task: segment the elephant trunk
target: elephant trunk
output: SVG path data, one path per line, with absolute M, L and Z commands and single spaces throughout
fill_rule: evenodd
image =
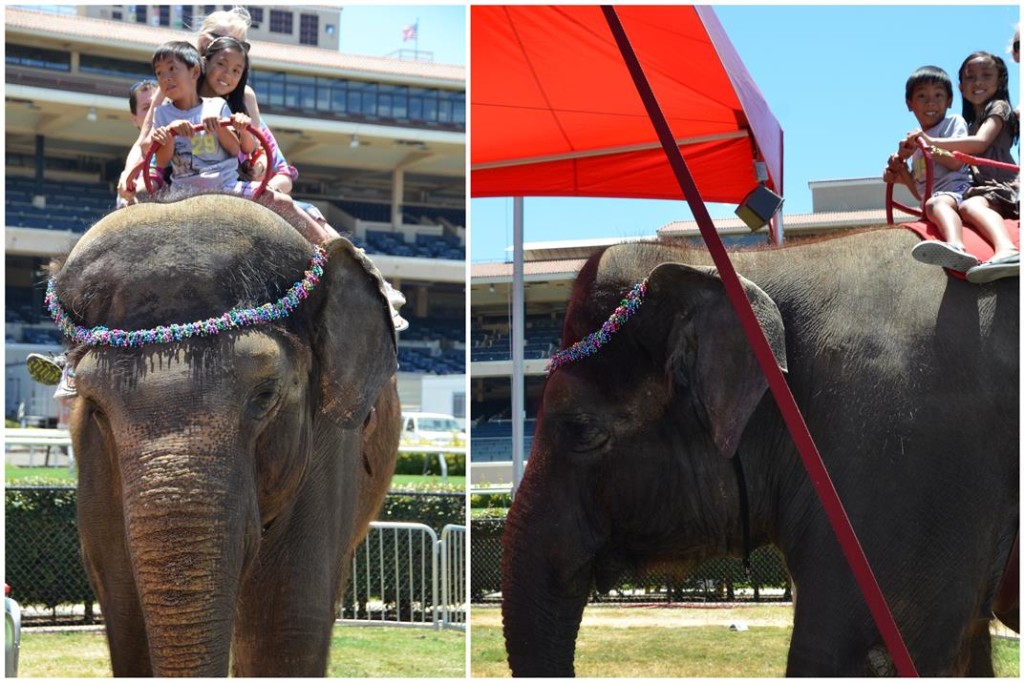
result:
M 254 513 L 245 500 L 246 487 L 231 463 L 245 460 L 235 452 L 192 447 L 196 443 L 184 443 L 174 447 L 149 446 L 131 456 L 122 456 L 123 493 L 128 547 L 144 617 L 153 673 L 157 676 L 227 676 L 229 668 L 229 656 L 238 586 L 248 556 L 256 543 L 246 539 L 258 537 L 252 520 Z
M 552 500 L 549 496 L 533 496 L 526 477 L 507 520 L 503 537 L 502 582 L 502 606 L 504 633 L 510 668 L 515 677 L 574 677 L 574 656 L 577 633 L 592 584 L 592 560 L 574 538 L 553 537 L 552 528 L 566 527 L 551 515 L 550 506 L 531 504 L 531 500 Z

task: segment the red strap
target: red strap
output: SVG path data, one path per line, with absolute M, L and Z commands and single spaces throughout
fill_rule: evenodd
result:
M 727 293 L 763 371 L 811 479 L 881 634 L 901 676 L 917 676 L 917 671 L 897 627 L 806 425 L 748 300 L 674 138 L 613 7 L 601 6 L 607 21 L 628 67 L 682 190 L 698 223 L 700 230 L 719 272 Z

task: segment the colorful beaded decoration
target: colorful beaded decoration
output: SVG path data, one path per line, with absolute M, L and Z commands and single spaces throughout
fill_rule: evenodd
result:
M 326 250 L 317 244 L 309 267 L 302 280 L 294 283 L 284 296 L 274 303 L 267 303 L 251 308 L 234 308 L 219 316 L 193 322 L 132 331 L 116 329 L 112 330 L 100 325 L 89 329 L 74 324 L 67 312 L 63 309 L 57 296 L 55 282 L 51 279 L 48 284 L 45 302 L 52 318 L 57 325 L 74 343 L 89 346 L 140 347 L 144 345 L 174 343 L 193 337 L 213 336 L 230 330 L 254 326 L 286 318 L 307 298 L 320 281 L 327 258 Z
M 636 313 L 642 303 L 647 290 L 648 283 L 646 279 L 634 286 L 608 319 L 597 332 L 592 333 L 571 346 L 552 355 L 546 370 L 548 374 L 565 365 L 595 354 L 621 327 L 627 321 Z

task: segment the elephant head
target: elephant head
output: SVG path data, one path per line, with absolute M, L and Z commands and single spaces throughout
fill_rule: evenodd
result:
M 258 648 L 251 621 L 283 595 L 326 590 L 314 619 L 328 621 L 344 570 L 342 558 L 382 498 L 393 466 L 399 425 L 395 398 L 396 342 L 379 272 L 345 239 L 326 243 L 326 261 L 319 282 L 288 316 L 211 335 L 181 334 L 166 342 L 130 347 L 74 343 L 69 353 L 77 387 L 71 429 L 80 469 L 79 524 L 87 569 L 106 618 L 115 675 L 226 675 L 233 635 L 246 652 Z M 86 233 L 54 276 L 56 300 L 72 325 L 88 329 L 145 330 L 212 318 L 279 300 L 310 266 L 313 249 L 287 222 L 253 202 L 217 194 L 166 204 L 144 204 L 109 214 Z M 377 402 L 388 415 L 364 444 L 363 430 Z M 235 650 L 235 671 L 258 674 L 244 666 L 249 654 Z M 258 593 L 264 580 L 274 588 Z
M 600 329 L 628 290 L 646 277 L 646 295 L 628 320 L 618 317 L 596 353 L 575 353 L 572 360 L 552 371 L 545 386 L 529 463 L 506 522 L 502 573 L 504 632 L 511 669 L 516 676 L 571 676 L 578 625 L 592 587 L 607 590 L 625 568 L 665 561 L 693 565 L 712 553 L 739 553 L 743 546 L 738 491 L 732 463 L 742 433 L 764 397 L 767 385 L 715 270 L 662 261 L 665 254 L 651 250 L 643 262 L 624 262 L 613 248 L 590 260 L 579 274 L 564 322 L 563 343 L 567 347 Z M 761 289 L 745 279 L 743 285 L 781 366 L 785 368 L 785 334 L 779 309 Z

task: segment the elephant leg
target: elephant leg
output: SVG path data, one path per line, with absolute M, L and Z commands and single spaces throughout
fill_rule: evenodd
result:
M 969 627 L 956 658 L 952 674 L 970 677 L 994 677 L 995 675 L 992 663 L 992 655 L 991 638 L 989 629 L 990 621 L 984 618 L 977 618 Z
M 149 677 L 153 675 L 144 619 L 127 547 L 121 502 L 113 487 L 118 478 L 109 466 L 110 461 L 98 444 L 87 437 L 78 447 L 80 465 L 77 510 L 83 562 L 90 583 L 98 599 L 103 615 L 113 674 L 122 677 Z
M 233 646 L 233 675 L 237 677 L 269 676 L 274 677 L 318 677 L 325 676 L 335 615 L 335 607 L 342 579 L 347 576 L 349 563 L 343 559 L 341 544 L 328 540 L 332 531 L 323 527 L 323 515 L 314 511 L 315 504 L 304 498 L 288 517 L 275 520 L 264 538 L 252 570 L 245 580 L 242 588 Z M 349 518 L 347 525 L 350 533 L 353 510 L 348 510 Z
M 97 595 L 106 625 L 106 631 L 113 675 L 120 677 L 149 677 L 153 676 L 144 620 L 126 550 L 122 541 L 102 549 L 102 559 L 94 559 L 91 553 L 83 550 L 83 557 L 90 583 Z

